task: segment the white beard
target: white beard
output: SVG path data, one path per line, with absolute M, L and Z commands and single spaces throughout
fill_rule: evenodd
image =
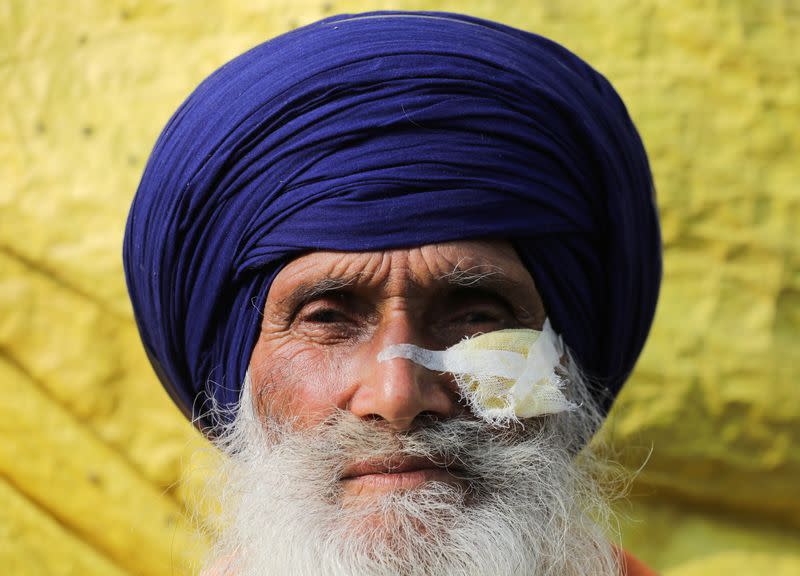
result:
M 595 460 L 585 452 L 576 459 L 575 452 L 587 443 L 600 420 L 583 385 L 577 395 L 581 409 L 541 418 L 503 429 L 467 417 L 429 422 L 412 431 L 398 434 L 373 422 L 365 422 L 343 411 L 311 430 L 293 431 L 291 425 L 257 421 L 247 378 L 236 418 L 217 442 L 227 457 L 217 480 L 210 484 L 208 497 L 220 500 L 222 526 L 204 574 L 310 576 L 548 575 L 619 575 L 617 559 L 600 526 L 586 514 L 606 518 L 608 503 L 592 478 Z M 345 498 L 339 481 L 345 464 L 400 456 L 425 457 L 442 464 L 458 463 L 468 479 L 468 488 L 433 481 L 411 490 L 401 490 L 370 498 Z

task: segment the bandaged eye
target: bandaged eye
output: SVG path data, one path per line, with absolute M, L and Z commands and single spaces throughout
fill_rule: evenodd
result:
M 507 424 L 512 421 L 571 410 L 578 406 L 566 398 L 563 392 L 565 380 L 559 372 L 564 349 L 561 339 L 546 320 L 542 330 L 516 329 L 498 330 L 468 338 L 442 351 L 428 350 L 409 343 L 394 344 L 381 351 L 377 358 L 381 362 L 397 359 L 407 359 L 432 371 L 452 373 L 461 394 L 475 414 L 490 423 Z

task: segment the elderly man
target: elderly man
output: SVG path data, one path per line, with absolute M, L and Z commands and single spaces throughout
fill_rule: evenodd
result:
M 648 572 L 609 540 L 603 525 L 606 501 L 595 479 L 602 462 L 586 448 L 641 351 L 653 317 L 661 274 L 660 238 L 646 153 L 620 99 L 606 80 L 576 56 L 547 39 L 494 23 L 455 14 L 385 12 L 331 18 L 273 39 L 228 63 L 204 81 L 173 116 L 152 153 L 130 213 L 123 254 L 129 290 L 144 346 L 161 381 L 176 403 L 227 455 L 219 498 L 224 515 L 209 571 L 226 574 L 589 575 Z

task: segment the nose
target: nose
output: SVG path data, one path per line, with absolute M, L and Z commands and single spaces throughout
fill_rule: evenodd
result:
M 358 386 L 349 402 L 349 410 L 359 418 L 385 421 L 389 427 L 396 431 L 408 430 L 414 427 L 419 416 L 431 416 L 437 418 L 452 417 L 458 410 L 458 403 L 451 386 L 449 376 L 430 371 L 406 359 L 398 358 L 379 362 L 377 358 L 381 350 L 392 344 L 407 342 L 420 345 L 417 338 L 403 325 L 406 321 L 398 319 L 394 324 L 374 337 L 368 348 L 367 357 L 362 357 L 362 368 Z

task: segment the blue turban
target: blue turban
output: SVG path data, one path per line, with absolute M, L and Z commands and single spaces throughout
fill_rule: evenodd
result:
M 146 351 L 165 388 L 185 414 L 210 431 L 220 422 L 199 418 L 214 399 L 216 407 L 235 408 L 260 327 L 260 311 L 275 275 L 289 260 L 312 250 L 371 251 L 486 237 L 510 239 L 535 280 L 552 323 L 597 388 L 598 397 L 606 410 L 633 368 L 653 319 L 661 276 L 661 244 L 651 175 L 644 147 L 621 100 L 607 80 L 567 49 L 542 37 L 488 21 L 455 14 L 386 12 L 331 17 L 263 43 L 218 69 L 191 94 L 167 124 L 150 157 L 130 211 L 124 242 L 124 265 L 134 313 Z

